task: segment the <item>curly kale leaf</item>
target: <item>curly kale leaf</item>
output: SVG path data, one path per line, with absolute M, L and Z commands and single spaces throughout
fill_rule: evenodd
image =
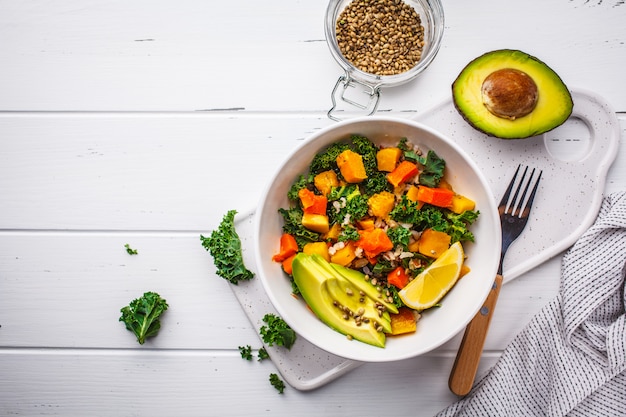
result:
M 302 225 L 302 220 L 303 212 L 301 208 L 297 207 L 293 207 L 289 209 L 279 208 L 279 212 L 284 219 L 283 232 L 293 235 L 301 251 L 306 243 L 319 241 L 320 237 L 319 233 L 309 230 Z
M 421 163 L 422 159 L 418 153 L 408 144 L 408 139 L 405 137 L 399 141 L 398 148 L 402 150 L 403 152 L 404 159 L 408 160 L 412 162 Z
M 140 344 L 144 344 L 146 338 L 156 336 L 161 326 L 160 321 L 160 317 L 169 307 L 165 299 L 155 292 L 145 292 L 141 297 L 134 300 L 120 310 L 122 314 L 118 321 L 124 322 L 127 329 L 133 332 L 136 336 L 137 340 Z
M 269 380 L 271 384 L 279 393 L 279 394 L 283 394 L 286 387 L 285 384 L 276 373 L 271 373 L 269 377 Z
M 276 345 L 283 346 L 288 349 L 291 349 L 296 339 L 296 334 L 281 317 L 268 313 L 262 319 L 265 324 L 260 329 L 260 335 L 262 336 L 262 340 L 270 346 Z
M 474 242 L 474 234 L 469 230 L 469 226 L 475 222 L 480 213 L 479 211 L 467 210 L 460 214 L 456 214 L 450 211 L 445 213 L 449 223 L 449 227 L 446 232 L 451 236 L 451 242 L 462 241 L 469 241 Z
M 423 167 L 419 175 L 419 183 L 422 185 L 433 188 L 438 186 L 439 183 L 444 174 L 445 166 L 445 161 L 438 156 L 433 150 L 429 150 L 425 158 L 421 158 L 419 162 L 423 165 Z
M 362 136 L 354 135 L 351 137 L 352 147 L 353 151 L 361 155 L 364 167 L 368 176 L 377 170 L 377 163 L 376 156 L 378 149 L 375 144 L 371 142 L 368 138 Z
M 315 155 L 310 165 L 310 172 L 315 175 L 325 171 L 331 170 L 338 171 L 337 161 L 336 163 L 337 156 L 345 150 L 350 149 L 349 145 L 345 143 L 337 142 L 332 144 L 325 149 Z
M 236 211 L 231 209 L 223 218 L 217 229 L 213 230 L 209 238 L 202 235 L 200 237 L 202 245 L 212 256 L 217 269 L 216 274 L 236 285 L 241 280 L 249 280 L 254 277 L 254 273 L 247 269 L 244 263 L 241 242 L 235 228 L 234 219 Z
M 479 212 L 471 211 L 468 210 L 461 214 L 456 214 L 449 210 L 426 204 L 420 209 L 418 203 L 414 202 L 403 196 L 401 200 L 391 212 L 390 217 L 397 222 L 412 224 L 415 230 L 424 230 L 428 228 L 447 233 L 451 236 L 451 242 L 462 241 L 474 241 L 474 236 L 468 227 L 478 218 Z
M 337 239 L 339 242 L 352 241 L 358 241 L 360 238 L 358 231 L 355 227 L 350 224 L 343 227 L 342 230 Z
M 360 193 L 359 187 L 355 184 L 351 184 L 333 188 L 328 196 L 329 206 L 328 215 L 331 224 L 336 223 L 342 224 L 346 220 L 350 223 L 360 220 L 367 214 L 369 208 L 366 197 Z M 334 202 L 338 203 L 336 208 Z
M 378 147 L 366 137 L 355 135 L 351 137 L 353 151 L 361 155 L 367 177 L 362 183 L 364 193 L 369 196 L 386 190 L 390 191 L 392 188 L 386 177 L 385 173 L 378 171 L 376 155 L 378 151 Z
M 393 191 L 393 186 L 389 182 L 385 173 L 377 171 L 367 177 L 363 182 L 363 187 L 364 191 L 368 196 L 385 191 Z
M 408 246 L 410 241 L 411 233 L 410 229 L 401 226 L 397 226 L 388 229 L 386 233 L 391 241 L 395 247 L 401 246 L 404 250 Z
M 250 345 L 245 345 L 247 346 L 240 346 L 238 347 L 241 357 L 246 360 L 251 361 L 252 359 L 252 349 Z
M 289 190 L 287 194 L 288 198 L 293 201 L 298 201 L 299 198 L 298 193 L 301 189 L 306 188 L 310 185 L 313 184 L 314 178 L 310 173 L 308 176 L 300 175 L 292 185 Z

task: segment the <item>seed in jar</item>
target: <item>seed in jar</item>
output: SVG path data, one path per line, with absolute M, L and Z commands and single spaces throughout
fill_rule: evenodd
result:
M 338 46 L 345 58 L 358 68 L 366 72 L 377 75 L 393 75 L 405 72 L 414 67 L 420 61 L 424 45 L 424 28 L 421 23 L 421 18 L 415 9 L 401 0 L 354 0 L 346 7 L 339 16 L 336 23 L 336 34 Z

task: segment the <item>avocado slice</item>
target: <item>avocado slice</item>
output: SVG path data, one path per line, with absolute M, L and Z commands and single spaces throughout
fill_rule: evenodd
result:
M 555 128 L 564 123 L 572 113 L 573 101 L 567 86 L 553 70 L 537 58 L 519 50 L 503 49 L 489 52 L 471 61 L 461 72 L 451 86 L 454 106 L 465 120 L 476 129 L 491 136 L 506 139 L 520 139 L 539 135 Z
M 380 315 L 372 299 L 366 296 L 364 297 L 360 296 L 358 290 L 350 281 L 343 279 L 333 279 L 327 281 L 327 289 L 332 298 L 348 309 L 361 317 L 379 324 L 382 328 L 384 333 L 391 333 L 391 326 L 389 313 Z M 348 294 L 354 294 L 351 296 L 345 296 Z
M 381 348 L 385 346 L 386 337 L 385 333 L 377 329 L 378 325 L 384 326 L 376 320 L 358 323 L 353 316 L 344 317 L 345 312 L 338 306 L 349 306 L 359 295 L 358 289 L 329 266 L 325 266 L 326 261 L 318 255 L 299 253 L 292 262 L 292 275 L 304 300 L 320 320 L 333 329 L 343 334 L 365 343 Z M 374 317 L 375 312 L 367 310 L 363 315 L 367 317 Z M 348 288 L 352 291 L 353 295 L 348 295 Z M 365 302 L 362 308 L 366 308 Z
M 353 269 L 345 267 L 339 264 L 331 263 L 330 265 L 345 278 L 351 282 L 366 294 L 370 298 L 383 304 L 389 312 L 395 314 L 399 313 L 397 307 L 393 304 L 388 302 L 380 297 L 379 291 L 377 290 L 375 286 L 365 279 L 365 274 Z

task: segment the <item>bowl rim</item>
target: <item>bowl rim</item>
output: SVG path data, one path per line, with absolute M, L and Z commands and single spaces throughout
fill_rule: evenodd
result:
M 257 267 L 257 272 L 265 292 L 276 311 L 298 335 L 319 348 L 329 353 L 351 360 L 366 362 L 388 362 L 406 359 L 422 355 L 439 347 L 448 341 L 465 328 L 475 314 L 479 311 L 492 287 L 492 280 L 484 284 L 481 291 L 473 301 L 472 314 L 468 314 L 463 320 L 458 320 L 448 334 L 438 340 L 435 344 L 424 349 L 416 349 L 403 354 L 389 357 L 384 353 L 385 349 L 372 347 L 373 355 L 350 352 L 345 351 L 331 344 L 314 340 L 308 330 L 301 323 L 294 321 L 282 304 L 275 296 L 270 284 L 269 278 L 262 267 L 264 260 L 261 256 L 261 230 L 263 226 L 262 217 L 264 209 L 264 203 L 273 185 L 280 176 L 283 169 L 291 159 L 305 148 L 334 130 L 340 130 L 346 126 L 364 123 L 398 123 L 430 133 L 450 146 L 470 167 L 480 182 L 480 186 L 488 197 L 486 202 L 490 210 L 481 209 L 481 217 L 491 213 L 490 221 L 493 226 L 492 235 L 490 240 L 494 248 L 493 257 L 490 264 L 487 268 L 491 274 L 495 278 L 499 261 L 501 238 L 500 224 L 495 199 L 486 179 L 477 165 L 465 151 L 450 138 L 425 124 L 413 120 L 390 116 L 382 116 L 374 115 L 357 117 L 341 121 L 325 127 L 308 136 L 304 141 L 291 151 L 275 171 L 262 191 L 255 217 L 254 237 L 255 260 Z M 333 142 L 331 141 L 319 147 L 321 149 Z M 323 324 L 330 333 L 335 331 Z

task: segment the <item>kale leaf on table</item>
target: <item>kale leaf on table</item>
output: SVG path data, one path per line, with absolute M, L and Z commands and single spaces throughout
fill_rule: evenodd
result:
M 281 394 L 283 394 L 286 387 L 285 384 L 276 373 L 271 373 L 269 377 L 269 380 L 272 386 Z
M 270 346 L 276 345 L 283 346 L 288 349 L 291 349 L 296 339 L 296 334 L 281 317 L 274 314 L 268 313 L 263 318 L 263 322 L 267 324 L 260 327 L 260 333 L 262 340 Z
M 236 285 L 241 280 L 249 280 L 254 277 L 254 273 L 246 268 L 244 263 L 241 242 L 240 238 L 235 229 L 234 218 L 237 212 L 236 210 L 230 210 L 224 216 L 218 228 L 212 231 L 211 235 L 207 237 L 200 235 L 202 245 L 212 256 L 217 269 L 216 273 L 221 277 Z
M 122 314 L 119 320 L 125 323 L 127 329 L 133 332 L 136 335 L 138 343 L 143 344 L 148 337 L 156 336 L 160 328 L 160 317 L 169 307 L 165 299 L 155 292 L 145 292 L 141 297 L 131 301 L 129 305 L 124 307 L 120 310 Z

